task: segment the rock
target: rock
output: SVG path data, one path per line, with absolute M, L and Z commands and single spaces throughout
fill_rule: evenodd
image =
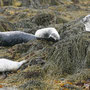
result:
M 34 65 L 44 65 L 45 64 L 45 60 L 44 60 L 41 58 L 38 58 L 31 60 L 29 65 L 31 66 Z
M 64 78 L 60 78 L 61 81 L 64 81 L 66 79 Z

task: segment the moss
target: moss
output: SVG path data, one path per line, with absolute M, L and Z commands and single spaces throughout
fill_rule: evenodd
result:
M 59 4 L 58 0 L 50 0 L 50 5 L 59 5 Z
M 54 19 L 54 15 L 48 14 L 42 13 L 44 14 L 37 15 L 35 16 L 34 23 L 35 23 L 39 26 L 40 25 L 47 26 L 52 23 Z
M 73 0 L 71 1 L 75 4 L 78 4 L 79 2 L 79 0 Z
M 1 6 L 5 5 L 3 4 L 3 0 L 0 1 L 0 6 Z
M 25 72 L 24 77 L 26 79 L 32 79 L 30 78 L 35 79 L 43 79 L 44 78 L 44 74 L 45 74 L 40 66 L 35 66 L 37 65 L 33 66 L 27 67 L 29 68 L 24 71 Z
M 5 6 L 13 5 L 12 4 L 12 0 L 3 0 L 4 7 Z
M 75 81 L 79 81 L 88 80 L 88 79 L 90 76 L 90 70 L 88 69 L 85 69 L 81 70 L 81 71 L 76 73 L 73 75 L 68 76 L 67 78 Z
M 14 6 L 18 7 L 22 6 L 22 2 L 18 1 L 19 0 L 14 0 L 13 3 Z
M 10 59 L 16 61 L 20 61 L 24 59 L 28 59 L 29 61 L 27 64 L 23 65 L 17 73 L 13 73 L 9 74 L 7 78 L 3 80 L 3 83 L 7 83 L 8 84 L 4 86 L 10 86 L 16 85 L 18 88 L 20 85 L 20 88 L 28 90 L 28 89 L 45 90 L 57 90 L 66 89 L 61 87 L 60 88 L 60 84 L 56 84 L 54 80 L 60 80 L 60 78 L 62 78 L 66 79 L 67 76 L 75 81 L 76 80 L 86 80 L 90 77 L 89 70 L 90 64 L 89 66 L 90 58 L 90 52 L 89 48 L 90 42 L 90 38 L 89 40 L 90 34 L 82 31 L 84 31 L 84 27 L 85 26 L 80 23 L 81 18 L 86 15 L 89 14 L 89 1 L 87 0 L 80 0 L 80 3 L 77 5 L 72 5 L 72 1 L 61 0 L 63 1 L 55 0 L 15 0 L 16 4 L 17 5 L 15 5 L 14 0 L 3 0 L 3 5 L 4 5 L 8 7 L 2 7 L 0 8 L 0 30 L 2 31 L 6 31 L 19 30 L 34 34 L 36 30 L 41 28 L 48 27 L 55 27 L 59 33 L 61 38 L 61 40 L 55 43 L 49 41 L 41 40 L 30 41 L 26 43 L 18 44 L 14 46 L 4 47 L 0 47 L 0 55 L 1 59 L 2 57 Z M 37 57 L 44 58 L 45 64 L 41 65 L 36 63 L 36 64 L 29 65 L 31 61 L 37 58 Z M 13 5 L 15 6 L 8 6 L 6 5 Z M 71 21 L 73 22 L 69 22 L 67 24 L 67 21 Z M 1 17 L 2 14 L 4 18 Z M 73 21 L 75 19 L 77 19 L 78 20 Z M 78 19 L 77 18 L 82 17 Z M 84 70 L 87 69 L 86 71 Z
M 6 22 L 4 21 L 0 21 L 0 31 L 4 31 L 2 32 L 6 31 L 10 31 L 15 30 L 15 28 L 13 24 L 7 21 Z
M 31 80 L 29 81 L 23 85 L 19 87 L 21 88 L 19 89 L 33 90 L 31 89 L 41 90 L 45 90 L 46 84 L 41 81 L 33 80 Z
M 67 23 L 68 21 L 62 18 L 58 17 L 56 19 L 56 23 L 58 24 L 63 23 Z
M 90 68 L 90 59 L 89 61 L 90 57 L 90 47 L 88 47 L 86 59 L 86 67 Z

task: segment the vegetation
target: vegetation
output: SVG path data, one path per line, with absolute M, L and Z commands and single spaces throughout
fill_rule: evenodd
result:
M 55 43 L 50 41 L 51 42 L 49 42 L 45 40 L 38 40 L 30 41 L 26 43 L 17 44 L 13 46 L 10 46 L 6 47 L 0 46 L 0 57 L 6 58 L 17 61 L 20 61 L 24 59 L 28 59 L 30 61 L 24 65 L 15 73 L 9 73 L 7 78 L 3 80 L 2 79 L 0 75 L 0 88 L 2 88 L 7 87 L 5 86 L 11 87 L 14 89 L 12 86 L 22 89 L 31 90 L 33 89 L 38 90 L 81 90 L 85 89 L 89 90 L 90 76 L 90 38 L 90 34 L 86 32 L 82 32 L 85 30 L 84 26 L 81 22 L 81 19 L 88 14 L 90 14 L 90 9 L 89 0 L 0 0 L 0 30 L 1 32 L 10 31 L 16 31 L 18 30 L 23 31 L 29 33 L 35 34 L 36 30 L 41 28 L 50 27 L 55 27 L 59 33 L 61 38 L 61 40 L 60 41 Z M 2 43 L 1 40 L 0 43 Z

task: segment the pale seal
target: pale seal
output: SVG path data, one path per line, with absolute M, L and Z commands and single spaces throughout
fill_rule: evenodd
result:
M 90 15 L 85 16 L 82 20 L 82 21 L 85 26 L 85 30 L 90 32 Z
M 21 66 L 27 62 L 29 61 L 25 60 L 18 62 L 7 59 L 3 58 L 1 58 L 0 61 L 0 72 L 2 72 L 5 78 L 7 76 L 6 72 L 11 71 L 17 71 Z
M 38 39 L 42 38 L 40 39 L 46 39 L 54 41 L 56 41 L 60 40 L 60 36 L 56 29 L 51 27 L 50 28 L 46 28 L 40 29 L 35 32 L 35 35 L 37 39 L 40 38 Z

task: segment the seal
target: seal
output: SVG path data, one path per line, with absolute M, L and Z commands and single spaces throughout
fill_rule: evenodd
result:
M 56 41 L 60 40 L 60 36 L 56 29 L 51 27 L 47 28 L 45 28 L 37 30 L 35 33 L 36 38 L 39 39 L 44 39 L 52 41 Z
M 13 71 L 17 71 L 21 66 L 27 62 L 29 61 L 25 60 L 18 62 L 7 59 L 3 58 L 1 58 L 0 61 L 0 72 L 2 72 L 5 79 L 7 76 L 7 72 L 8 72 L 11 71 L 9 72 Z
M 12 46 L 16 44 L 23 43 L 25 43 L 29 41 L 29 40 L 33 40 L 36 39 L 35 35 L 27 33 L 20 31 L 10 31 L 6 32 L 0 32 L 0 46 Z
M 86 31 L 90 31 L 90 15 L 85 16 L 82 20 L 83 24 L 85 25 L 85 29 Z

